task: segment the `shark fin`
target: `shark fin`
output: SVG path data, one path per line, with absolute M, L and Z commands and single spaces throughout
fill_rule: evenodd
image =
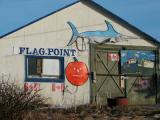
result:
M 108 31 L 113 31 L 117 33 L 117 32 L 113 27 L 111 23 L 106 20 L 105 21 L 105 22 L 107 26 Z
M 74 26 L 71 22 L 67 22 L 71 28 L 72 30 L 72 35 L 71 39 L 67 45 L 68 46 L 72 45 L 77 39 L 79 34 L 75 26 L 75 24 Z

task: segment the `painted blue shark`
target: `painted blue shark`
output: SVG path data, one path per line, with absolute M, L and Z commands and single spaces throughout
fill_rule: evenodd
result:
M 85 38 L 89 40 L 89 41 L 93 41 L 98 43 L 105 42 L 112 42 L 110 41 L 112 37 L 113 38 L 116 38 L 120 35 L 113 27 L 109 22 L 105 20 L 105 22 L 107 26 L 107 30 L 103 31 L 98 30 L 96 31 L 88 31 L 80 33 L 78 32 L 74 24 L 70 22 L 67 22 L 71 28 L 72 30 L 72 35 L 71 39 L 67 45 L 68 46 L 72 45 L 73 43 L 77 41 L 78 38 L 82 38 L 83 40 Z

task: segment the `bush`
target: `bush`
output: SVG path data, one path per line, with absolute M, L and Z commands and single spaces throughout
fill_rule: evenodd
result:
M 25 113 L 29 112 L 27 111 L 35 110 L 43 106 L 45 102 L 45 99 L 41 97 L 38 93 L 40 92 L 38 90 L 37 92 L 31 91 L 25 91 L 24 88 L 21 88 L 15 84 L 15 82 L 10 83 L 8 79 L 8 81 L 0 80 L 0 120 L 22 120 L 23 117 Z

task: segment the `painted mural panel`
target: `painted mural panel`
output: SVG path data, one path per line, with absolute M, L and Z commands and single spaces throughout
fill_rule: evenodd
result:
M 135 50 L 122 50 L 121 53 L 121 73 L 124 74 L 133 74 L 148 75 L 152 75 L 154 74 L 155 58 L 155 53 L 153 51 L 149 51 Z

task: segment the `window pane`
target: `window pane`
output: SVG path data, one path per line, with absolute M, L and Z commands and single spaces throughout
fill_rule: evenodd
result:
M 36 75 L 37 73 L 37 67 L 36 62 L 36 58 L 28 58 L 28 75 Z
M 28 75 L 41 75 L 42 71 L 42 59 L 32 58 L 28 58 Z
M 43 70 L 42 74 L 43 76 L 52 77 L 59 77 L 60 75 L 60 63 L 58 59 L 43 59 Z
M 42 64 L 43 60 L 41 59 L 37 59 L 36 63 L 37 61 L 36 66 L 37 64 L 37 74 L 41 75 L 42 73 Z

